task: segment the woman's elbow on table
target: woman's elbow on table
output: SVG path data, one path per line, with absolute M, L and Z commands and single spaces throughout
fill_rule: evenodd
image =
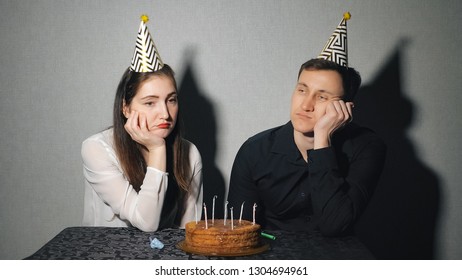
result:
M 134 224 L 132 225 L 144 232 L 154 232 L 158 230 L 158 224 L 154 225 L 154 224 Z
M 132 219 L 131 224 L 135 227 L 142 231 L 147 232 L 154 232 L 158 230 L 159 226 L 159 221 L 157 220 L 152 220 L 148 222 L 146 221 L 141 217 L 136 217 Z

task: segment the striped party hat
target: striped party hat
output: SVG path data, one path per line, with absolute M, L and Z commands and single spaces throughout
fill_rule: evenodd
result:
M 141 21 L 137 37 L 135 51 L 131 63 L 130 70 L 136 72 L 154 72 L 161 69 L 164 65 L 156 48 L 146 24 L 149 19 L 147 15 L 141 15 Z
M 351 14 L 349 12 L 345 12 L 342 19 L 332 35 L 327 42 L 324 48 L 317 58 L 327 60 L 332 61 L 344 67 L 348 67 L 347 42 L 347 26 L 346 21 L 351 18 Z

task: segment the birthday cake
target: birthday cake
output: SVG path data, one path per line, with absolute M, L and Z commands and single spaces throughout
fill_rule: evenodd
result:
M 206 225 L 205 220 L 197 221 L 191 221 L 185 225 L 185 238 L 184 245 L 189 249 L 200 253 L 211 254 L 216 254 L 237 253 L 251 250 L 260 246 L 260 225 L 251 222 L 246 220 L 235 221 L 232 226 L 229 220 L 225 223 L 223 219 L 215 220 L 214 221 L 208 220 Z

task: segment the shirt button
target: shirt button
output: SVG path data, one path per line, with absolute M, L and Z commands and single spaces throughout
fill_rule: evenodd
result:
M 311 220 L 311 216 L 307 216 L 306 219 L 307 222 L 310 222 Z

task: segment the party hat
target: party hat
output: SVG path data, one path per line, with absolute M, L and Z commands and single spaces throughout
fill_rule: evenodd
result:
M 137 72 L 154 72 L 161 69 L 164 65 L 156 48 L 146 24 L 149 19 L 147 15 L 141 15 L 141 21 L 137 37 L 135 51 L 131 63 L 130 70 Z
M 327 42 L 324 48 L 320 54 L 319 54 L 318 58 L 327 60 L 332 61 L 342 66 L 348 67 L 347 42 L 347 26 L 346 21 L 350 19 L 352 15 L 348 12 L 345 12 L 341 21 Z

